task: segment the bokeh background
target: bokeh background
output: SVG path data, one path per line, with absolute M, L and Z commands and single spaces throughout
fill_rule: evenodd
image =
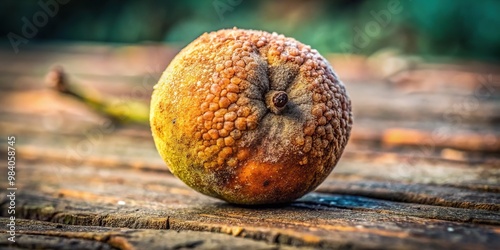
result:
M 317 49 L 322 53 L 343 53 L 372 54 L 385 47 L 395 48 L 405 54 L 417 54 L 424 57 L 445 56 L 493 61 L 498 61 L 500 57 L 500 14 L 500 2 L 495 0 L 443 0 L 439 1 L 383 0 L 370 1 L 365 0 L 309 1 L 294 0 L 290 1 L 280 0 L 275 1 L 221 0 L 198 1 L 194 0 L 178 1 L 153 0 L 149 1 L 118 0 L 102 1 L 79 1 L 63 0 L 60 5 L 58 13 L 49 19 L 46 25 L 38 30 L 38 34 L 28 42 L 53 41 L 74 41 L 127 43 L 163 42 L 183 46 L 204 32 L 225 28 L 239 27 L 274 31 L 293 37 Z M 0 2 L 0 33 L 7 44 L 6 34 L 10 32 L 21 34 L 23 25 L 22 16 L 32 20 L 34 14 L 41 9 L 39 2 L 52 2 L 49 0 L 29 1 L 5 0 Z M 390 15 L 389 19 L 381 13 L 386 13 L 392 5 L 396 11 Z M 364 43 L 360 37 L 359 30 L 368 36 L 368 42 Z M 354 39 L 360 39 L 360 46 L 353 48 Z M 372 21 L 378 21 L 379 28 L 375 27 Z

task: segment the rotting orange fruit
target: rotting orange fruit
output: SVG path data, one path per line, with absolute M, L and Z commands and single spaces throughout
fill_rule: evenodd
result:
M 352 124 L 351 104 L 344 87 L 326 60 L 316 50 L 293 39 L 274 33 L 236 28 L 203 34 L 187 46 L 172 60 L 156 86 L 152 96 L 150 119 L 152 131 L 156 146 L 172 173 L 194 189 L 204 194 L 237 204 L 269 204 L 290 202 L 313 190 L 327 177 L 338 161 L 348 140 Z

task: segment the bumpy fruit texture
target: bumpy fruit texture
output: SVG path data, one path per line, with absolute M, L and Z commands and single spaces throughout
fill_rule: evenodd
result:
M 293 39 L 278 34 L 251 30 L 232 29 L 203 34 L 187 46 L 172 60 L 156 86 L 152 97 L 150 119 L 153 135 L 157 149 L 173 174 L 197 191 L 232 203 L 245 204 L 266 204 L 290 202 L 313 190 L 329 175 L 339 159 L 348 140 L 352 124 L 351 104 L 344 87 L 326 60 L 315 50 Z

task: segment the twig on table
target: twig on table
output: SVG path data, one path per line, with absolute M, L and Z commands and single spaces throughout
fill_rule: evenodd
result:
M 115 122 L 122 124 L 130 123 L 145 124 L 143 125 L 149 124 L 149 109 L 148 105 L 142 102 L 133 100 L 116 98 L 116 97 L 105 96 L 90 87 L 78 82 L 70 81 L 70 79 L 61 66 L 54 66 L 49 72 L 46 77 L 46 82 L 48 86 L 63 94 L 71 96 L 93 108 L 95 110 L 109 117 Z

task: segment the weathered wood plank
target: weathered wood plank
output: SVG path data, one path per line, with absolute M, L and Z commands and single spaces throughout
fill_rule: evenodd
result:
M 487 249 L 499 244 L 499 236 L 498 227 L 481 226 L 438 220 L 424 220 L 406 215 L 400 216 L 346 209 L 340 209 L 334 206 L 307 205 L 299 202 L 291 207 L 273 208 L 260 208 L 256 209 L 235 207 L 222 203 L 207 203 L 174 209 L 161 207 L 156 204 L 152 206 L 147 202 L 116 209 L 116 205 L 99 203 L 88 201 L 80 201 L 43 197 L 20 197 L 30 201 L 20 207 L 23 218 L 49 221 L 66 224 L 117 227 L 207 231 L 224 233 L 246 238 L 287 245 L 322 247 L 328 248 L 333 247 L 377 248 L 391 246 L 395 248 L 429 248 L 456 247 L 460 249 Z M 370 242 L 358 242 L 360 238 L 372 238 Z
M 238 249 L 246 250 L 253 249 L 310 249 L 303 247 L 295 247 L 251 240 L 240 237 L 235 237 L 225 234 L 183 230 L 184 231 L 168 230 L 153 230 L 141 229 L 143 230 L 94 226 L 80 226 L 29 220 L 20 219 L 15 221 L 17 233 L 14 244 L 8 240 L 8 234 L 1 232 L 0 247 L 4 248 L 49 249 L 118 249 L 126 250 L 141 249 Z M 9 222 L 7 218 L 0 218 L 0 223 L 5 224 Z
M 316 247 L 346 247 L 350 246 L 374 248 L 392 245 L 396 248 L 436 248 L 449 247 L 487 249 L 500 243 L 500 213 L 494 211 L 454 208 L 403 203 L 346 195 L 311 194 L 287 206 L 279 207 L 262 207 L 254 208 L 233 206 L 198 194 L 170 175 L 126 169 L 112 169 L 83 165 L 76 168 L 54 169 L 51 165 L 30 163 L 19 172 L 19 216 L 23 218 L 41 220 L 74 225 L 206 231 L 227 233 L 269 242 Z M 369 237 L 372 241 L 359 243 L 359 238 Z
M 347 194 L 358 195 L 396 201 L 435 205 L 439 206 L 487 210 L 496 211 L 500 211 L 500 194 L 489 192 L 480 192 L 458 188 L 418 184 L 406 184 L 390 182 L 380 182 L 367 180 L 347 182 L 333 178 L 327 181 L 318 188 L 318 192 Z
M 172 193 L 197 197 L 198 195 L 178 180 L 167 173 L 150 172 L 146 173 L 131 169 L 110 169 L 104 168 L 100 165 L 90 166 L 85 164 L 77 167 L 58 167 L 51 164 L 38 164 L 31 162 L 24 169 L 31 174 L 23 183 L 27 183 L 26 188 L 31 190 L 36 188 L 40 192 L 65 197 L 81 199 L 94 198 L 100 196 L 111 196 L 115 192 L 129 188 L 128 194 L 139 199 L 143 196 L 155 195 L 160 196 Z M 321 192 L 327 192 L 336 194 L 341 193 L 351 195 L 362 195 L 366 197 L 375 197 L 380 199 L 402 201 L 425 204 L 438 205 L 437 210 L 431 214 L 429 218 L 435 218 L 432 214 L 436 214 L 439 209 L 455 211 L 456 217 L 452 221 L 464 221 L 464 216 L 456 211 L 462 211 L 450 207 L 468 208 L 467 212 L 472 219 L 483 220 L 489 220 L 491 224 L 495 224 L 491 218 L 484 217 L 476 217 L 475 212 L 478 216 L 482 213 L 491 215 L 495 213 L 477 210 L 478 209 L 497 211 L 500 198 L 499 194 L 439 186 L 433 186 L 418 184 L 407 184 L 395 182 L 379 182 L 367 179 L 363 180 L 354 180 L 347 178 L 337 178 L 334 174 L 317 190 Z M 89 184 L 101 187 L 97 189 L 89 189 Z M 323 204 L 318 198 L 316 203 Z M 40 186 L 41 178 L 44 184 Z M 387 205 L 380 205 L 381 208 Z M 106 190 L 101 189 L 106 186 Z M 324 195 L 328 200 L 328 195 Z
M 383 199 L 467 208 L 482 208 L 492 210 L 498 210 L 500 169 L 487 164 L 483 165 L 468 166 L 464 164 L 460 165 L 441 162 L 428 162 L 420 159 L 417 163 L 408 162 L 403 164 L 392 158 L 380 161 L 376 161 L 372 158 L 362 160 L 354 156 L 348 157 L 342 160 L 327 181 L 321 187 L 318 191 L 368 196 Z M 37 133 L 19 137 L 18 151 L 20 156 L 25 160 L 30 160 L 25 164 L 33 164 L 41 161 L 51 165 L 53 170 L 78 168 L 82 165 L 93 165 L 101 168 L 122 169 L 134 169 L 167 172 L 167 168 L 157 154 L 147 129 L 143 132 L 131 135 L 128 129 L 118 129 L 111 133 L 86 136 L 70 134 L 61 135 L 57 134 L 43 134 Z M 82 175 L 78 171 L 74 175 Z

